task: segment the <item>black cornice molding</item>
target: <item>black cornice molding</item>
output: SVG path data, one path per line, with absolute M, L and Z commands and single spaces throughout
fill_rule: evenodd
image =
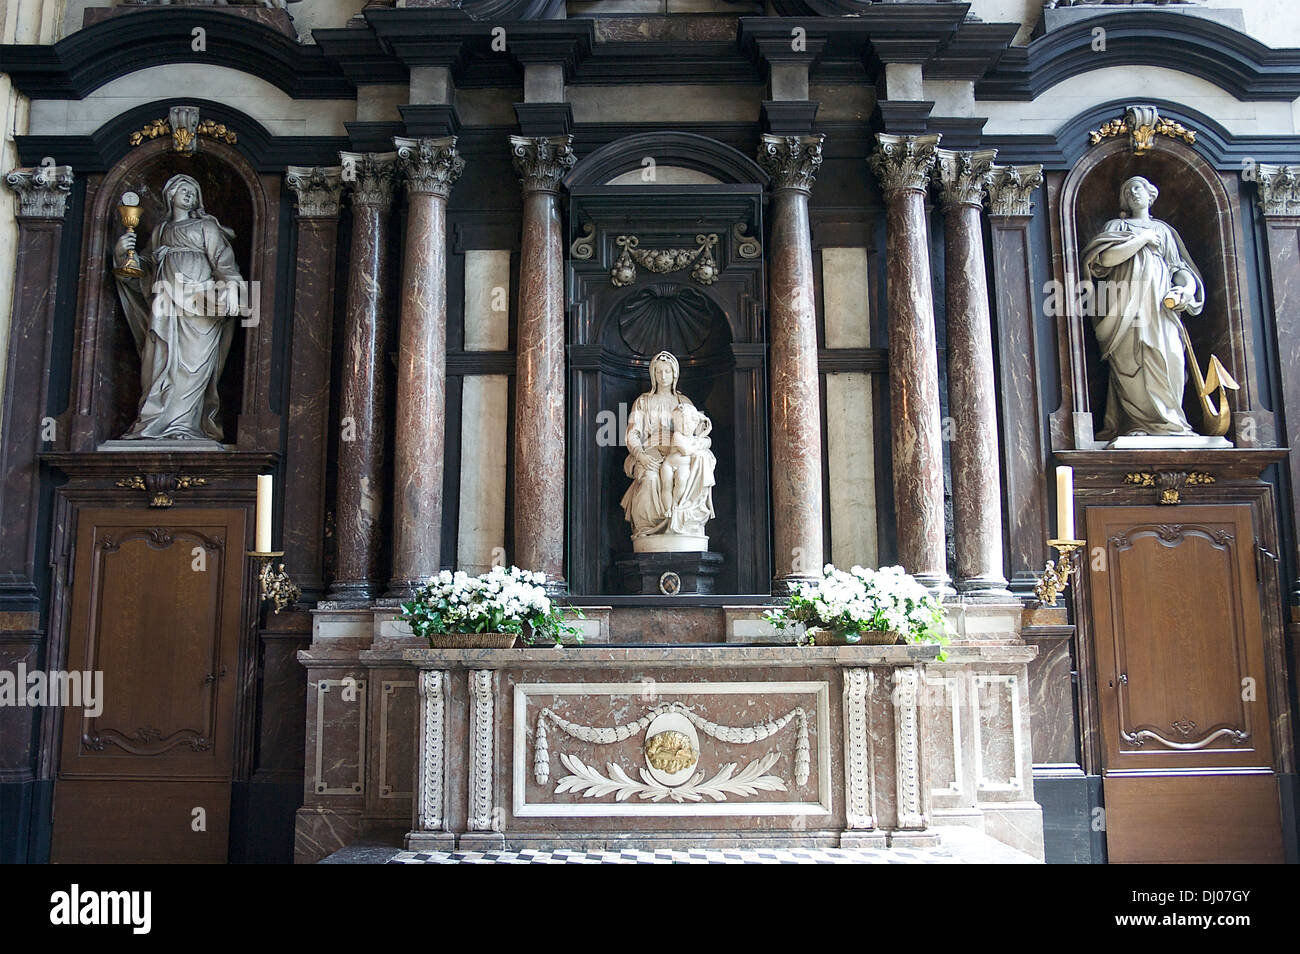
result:
M 138 106 L 110 120 L 89 136 L 54 136 L 28 135 L 16 137 L 20 162 L 24 165 L 38 165 L 45 156 L 53 157 L 58 163 L 71 165 L 77 175 L 106 171 L 132 150 L 128 137 L 156 118 L 166 118 L 171 105 L 191 105 L 199 107 L 201 118 L 225 125 L 238 136 L 234 148 L 246 157 L 258 172 L 282 171 L 289 165 L 338 165 L 338 151 L 351 148 L 347 137 L 310 136 L 278 137 L 271 134 L 257 120 L 223 103 L 185 97 L 171 100 L 160 100 Z
M 136 11 L 129 16 L 111 18 L 73 33 L 52 45 L 18 44 L 0 46 L 0 64 L 21 93 L 35 99 L 81 99 L 109 81 L 147 67 L 180 63 L 227 67 L 262 78 L 296 99 L 353 98 L 355 86 L 318 46 L 304 45 L 267 26 L 251 20 L 201 8 L 158 7 Z M 206 51 L 192 50 L 194 28 L 205 29 Z
M 1292 165 L 1300 161 L 1300 136 L 1249 136 L 1235 137 L 1211 117 L 1184 105 L 1165 100 L 1145 98 L 1142 102 L 1156 107 L 1162 117 L 1181 123 L 1196 133 L 1196 141 L 1190 147 L 1220 171 L 1240 173 L 1248 168 L 1248 163 L 1276 163 Z M 997 160 L 1000 164 L 1040 163 L 1050 170 L 1069 170 L 1092 148 L 1087 134 L 1109 120 L 1120 118 L 1133 99 L 1121 99 L 1093 106 L 1070 120 L 1055 134 L 984 136 L 981 144 L 999 149 Z
M 1224 89 L 1240 100 L 1293 100 L 1300 96 L 1300 49 L 1273 49 L 1230 27 L 1209 19 L 1160 11 L 1157 7 L 1125 10 L 1083 20 L 1041 36 L 1026 47 L 1012 47 L 1002 55 L 994 70 L 976 85 L 976 99 L 1032 101 L 1050 87 L 1076 75 L 1111 66 L 1142 65 L 1162 67 L 1197 76 Z M 1094 29 L 1105 29 L 1106 50 L 1093 50 Z

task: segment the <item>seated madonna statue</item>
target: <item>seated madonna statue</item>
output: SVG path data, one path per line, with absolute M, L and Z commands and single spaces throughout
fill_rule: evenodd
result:
M 712 499 L 716 460 L 711 450 L 711 422 L 677 387 L 680 370 L 678 360 L 669 352 L 660 352 L 650 363 L 651 390 L 639 396 L 630 410 L 625 437 L 628 450 L 624 471 L 633 481 L 621 501 L 625 517 L 632 527 L 633 549 L 637 552 L 671 552 L 706 551 L 709 545 L 705 530 L 707 521 L 715 516 Z

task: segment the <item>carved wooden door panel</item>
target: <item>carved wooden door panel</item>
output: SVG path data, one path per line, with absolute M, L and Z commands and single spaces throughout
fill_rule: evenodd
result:
M 1167 507 L 1092 507 L 1087 510 L 1087 537 L 1093 556 L 1090 575 L 1100 726 L 1102 731 L 1105 816 L 1108 855 L 1112 862 L 1282 861 L 1282 847 L 1277 786 L 1273 770 L 1255 536 L 1249 504 Z M 1096 560 L 1096 547 L 1104 547 L 1104 567 Z
M 56 782 L 52 858 L 56 862 L 143 861 L 225 861 L 227 852 L 231 777 L 234 763 L 234 719 L 241 613 L 245 516 L 244 510 L 87 510 L 80 512 L 75 555 L 67 669 L 102 672 L 103 704 L 64 710 L 59 774 Z

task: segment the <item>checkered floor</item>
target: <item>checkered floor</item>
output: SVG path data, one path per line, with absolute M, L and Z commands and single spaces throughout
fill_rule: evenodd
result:
M 400 851 L 386 863 L 393 864 L 919 864 L 960 864 L 964 861 L 944 848 L 923 849 L 892 848 L 888 849 L 754 850 L 661 850 L 648 851 L 627 849 L 598 851 L 532 849 L 452 852 Z

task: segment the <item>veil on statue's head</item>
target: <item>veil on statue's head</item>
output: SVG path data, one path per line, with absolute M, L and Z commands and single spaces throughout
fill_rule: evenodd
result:
M 678 394 L 678 385 L 680 377 L 680 366 L 678 360 L 671 352 L 661 351 L 651 361 L 649 367 L 649 374 L 653 391 L 658 389 L 658 384 L 655 374 L 655 366 L 661 362 L 667 363 L 672 368 L 672 382 L 669 388 L 673 394 Z
M 1148 179 L 1142 176 L 1131 176 L 1120 185 L 1119 194 L 1120 214 L 1121 218 L 1127 218 L 1130 214 L 1127 204 L 1126 196 L 1130 185 L 1135 182 L 1141 182 L 1150 196 L 1150 205 L 1154 205 L 1160 190 Z
M 190 218 L 210 220 L 220 228 L 228 238 L 233 238 L 235 234 L 232 229 L 220 225 L 215 216 L 206 212 L 201 186 L 195 178 L 187 174 L 179 173 L 168 179 L 161 192 L 170 213 L 173 207 L 175 193 L 182 184 L 189 184 L 195 192 L 195 206 L 189 213 Z

